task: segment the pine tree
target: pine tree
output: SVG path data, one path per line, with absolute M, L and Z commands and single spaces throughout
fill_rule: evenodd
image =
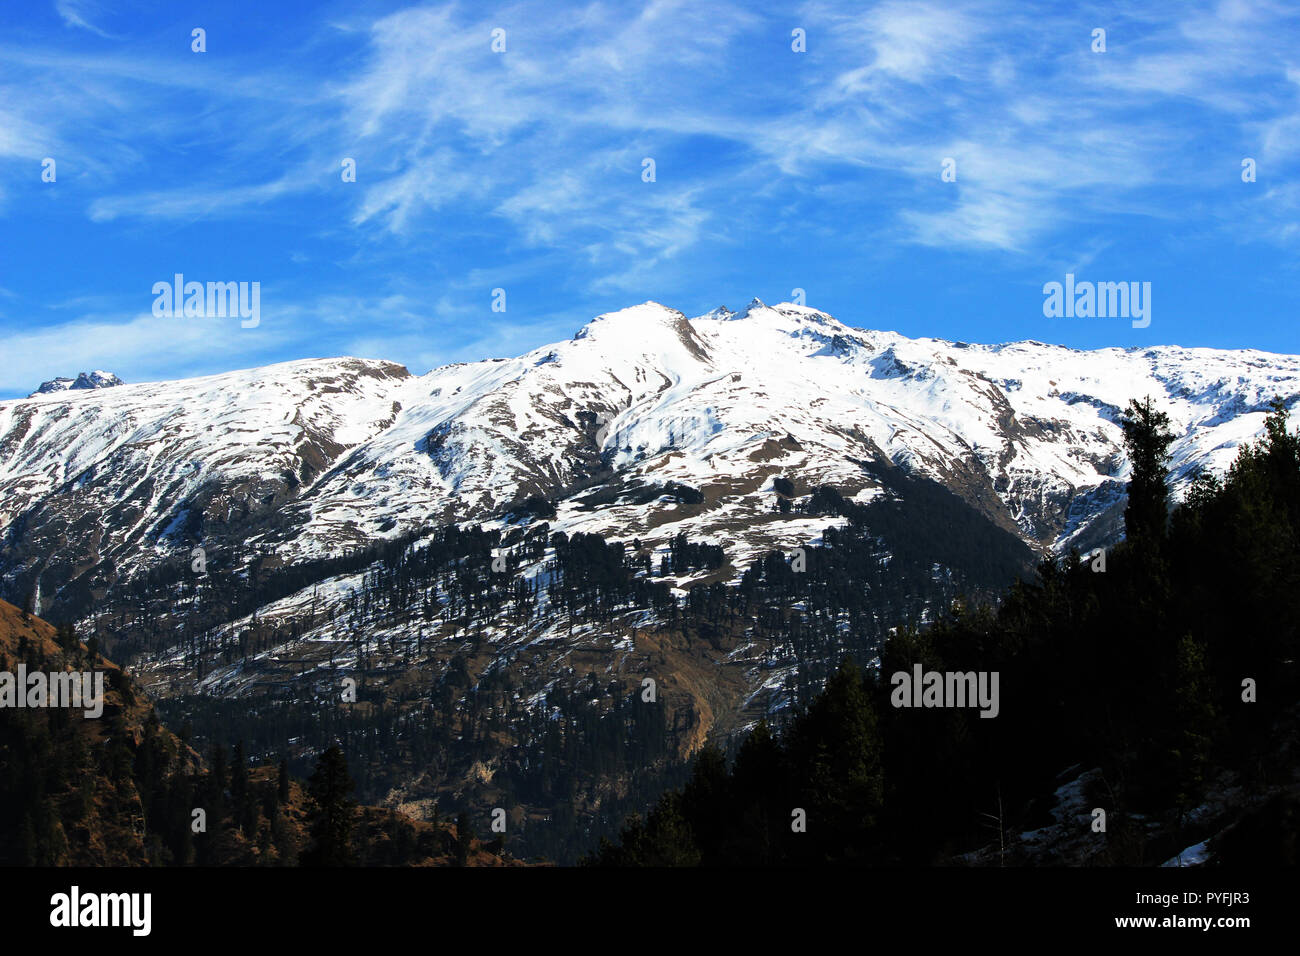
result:
M 232 751 L 231 766 L 231 793 L 238 825 L 242 827 L 245 808 L 249 793 L 249 779 L 246 761 L 243 750 L 242 741 L 238 741 Z
M 290 783 L 289 770 L 287 758 L 282 758 L 279 765 L 277 789 L 278 804 L 286 804 L 290 798 Z
M 1127 535 L 1130 540 L 1156 542 L 1163 539 L 1168 510 L 1167 464 L 1169 459 L 1168 449 L 1175 437 L 1169 430 L 1170 419 L 1167 414 L 1153 408 L 1151 397 L 1140 402 L 1131 399 L 1125 414 L 1121 419 L 1124 441 L 1132 468 L 1125 518 Z
M 1190 634 L 1180 639 L 1175 666 L 1174 709 L 1178 728 L 1175 778 L 1180 790 L 1176 798 L 1182 807 L 1193 805 L 1195 796 L 1202 788 L 1210 756 L 1211 736 L 1217 719 L 1212 700 L 1212 687 L 1204 645 Z
M 297 866 L 298 862 L 297 847 L 282 808 L 277 806 L 272 812 L 270 829 L 273 844 L 275 848 L 277 865 L 287 867 Z
M 456 865 L 462 867 L 467 866 L 472 842 L 472 831 L 469 814 L 465 811 L 461 811 L 457 818 L 457 854 Z
M 227 761 L 226 752 L 220 744 L 215 744 L 211 754 L 212 781 L 217 795 L 221 796 L 228 787 Z
M 354 787 L 342 749 L 335 745 L 323 752 L 315 770 L 308 782 L 308 792 L 312 800 L 312 808 L 309 816 L 312 844 L 304 859 L 305 865 L 325 867 L 353 865 L 355 861 L 351 842 L 355 821 L 356 802 L 350 797 Z

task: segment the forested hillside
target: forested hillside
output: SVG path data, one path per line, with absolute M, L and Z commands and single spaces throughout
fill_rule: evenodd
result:
M 1300 434 L 1288 432 L 1285 406 L 1278 401 L 1260 441 L 1243 449 L 1224 479 L 1201 476 L 1185 502 L 1168 514 L 1167 420 L 1148 403 L 1131 403 L 1123 427 L 1134 474 L 1129 490 L 1126 540 L 1105 555 L 1043 562 L 1034 581 L 1013 585 L 996 607 L 956 602 L 945 619 L 928 628 L 899 627 L 884 646 L 878 678 L 847 661 L 815 700 L 777 736 L 763 724 L 747 737 L 731 764 L 716 748 L 700 753 L 688 784 L 665 795 L 645 817 L 631 819 L 616 843 L 605 842 L 589 862 L 607 865 L 798 863 L 939 864 L 971 863 L 1156 864 L 1177 858 L 1224 863 L 1295 863 L 1300 819 L 1296 657 L 1300 607 Z M 992 720 L 969 708 L 895 708 L 890 677 L 919 663 L 925 671 L 998 672 L 1001 710 Z
M 417 822 L 389 809 L 358 806 L 341 749 L 325 748 L 306 783 L 292 778 L 285 763 L 252 767 L 239 744 L 230 753 L 218 745 L 205 761 L 190 745 L 161 725 L 149 699 L 127 674 L 78 639 L 70 626 L 57 628 L 0 600 L 0 671 L 13 675 L 23 665 L 27 672 L 102 671 L 105 676 L 102 715 L 88 718 L 82 709 L 53 706 L 0 708 L 0 820 L 0 865 L 58 866 L 229 865 L 293 866 L 450 864 L 499 865 L 508 862 L 498 841 L 490 847 L 475 838 L 470 820 Z

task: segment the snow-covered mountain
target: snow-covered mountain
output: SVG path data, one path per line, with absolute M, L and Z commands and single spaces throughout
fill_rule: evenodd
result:
M 447 366 L 416 377 L 393 363 L 355 359 L 307 360 L 183 381 L 54 391 L 0 404 L 0 566 L 7 591 L 29 588 L 38 573 L 44 602 L 54 603 L 60 588 L 87 574 L 106 580 L 134 572 L 195 543 L 218 542 L 276 554 L 284 561 L 327 555 L 432 523 L 488 519 L 538 496 L 555 505 L 553 527 L 652 541 L 683 531 L 722 543 L 737 566 L 768 548 L 788 546 L 816 535 L 820 522 L 773 521 L 774 481 L 788 480 L 800 495 L 824 484 L 865 502 L 882 491 L 864 464 L 886 461 L 940 481 L 989 518 L 1042 550 L 1091 545 L 1115 533 L 1126 472 L 1117 417 L 1130 398 L 1152 395 L 1180 436 L 1172 451 L 1177 488 L 1199 467 L 1221 469 L 1260 431 L 1269 399 L 1300 397 L 1300 358 L 1259 352 L 1167 347 L 1081 351 L 1034 342 L 976 345 L 856 329 L 810 307 L 754 301 L 738 313 L 721 308 L 693 319 L 653 301 L 600 316 L 568 340 L 513 358 Z M 703 506 L 682 510 L 677 485 L 699 492 Z
M 695 318 L 651 302 L 595 318 L 571 339 L 513 358 L 447 366 L 416 377 L 395 363 L 347 358 L 299 361 L 192 380 L 58 391 L 0 403 L 0 595 L 77 624 L 149 686 L 169 722 L 191 722 L 199 738 L 306 761 L 343 733 L 365 757 L 364 798 L 424 814 L 434 805 L 516 806 L 530 822 L 523 843 L 547 855 L 578 852 L 577 840 L 644 808 L 681 757 L 807 700 L 844 655 L 870 667 L 894 627 L 931 621 L 959 596 L 988 597 L 1031 568 L 1035 553 L 1091 548 L 1120 534 L 1127 472 L 1118 417 L 1130 399 L 1151 396 L 1173 421 L 1175 493 L 1203 466 L 1220 471 L 1260 431 L 1271 398 L 1300 399 L 1300 357 L 1173 347 L 1079 351 L 1032 342 L 980 346 L 852 328 L 813 308 L 753 302 L 739 313 L 720 308 Z M 356 679 L 357 704 L 338 703 L 343 679 Z M 642 706 L 646 678 L 657 687 L 657 704 Z

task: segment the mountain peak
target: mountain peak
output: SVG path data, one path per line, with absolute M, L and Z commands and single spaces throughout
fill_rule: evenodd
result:
M 643 327 L 647 324 L 668 325 L 684 317 L 681 313 L 653 300 L 648 300 L 643 303 L 600 314 L 591 320 L 575 334 L 574 339 L 584 339 L 611 329 L 638 326 Z
M 702 320 L 727 321 L 745 319 L 752 311 L 770 308 L 760 299 L 754 296 L 744 308 L 737 312 L 733 312 L 723 304 L 695 318 Z
M 81 372 L 75 379 L 64 377 L 59 377 L 42 383 L 39 388 L 28 396 L 29 398 L 38 395 L 64 391 L 97 389 L 117 386 L 125 384 L 120 378 L 113 373 L 101 370 L 94 370 L 89 372 Z
M 698 360 L 707 360 L 707 352 L 684 313 L 651 300 L 641 304 L 601 314 L 589 322 L 575 334 L 574 341 L 586 340 L 598 343 L 605 352 L 629 352 L 633 349 L 667 345 L 672 348 L 683 348 Z

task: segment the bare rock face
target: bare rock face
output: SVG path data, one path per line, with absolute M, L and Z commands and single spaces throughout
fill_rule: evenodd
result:
M 97 371 L 81 372 L 75 379 L 60 377 L 44 382 L 29 398 L 37 395 L 74 390 L 85 390 L 105 388 L 126 384 L 112 372 Z

